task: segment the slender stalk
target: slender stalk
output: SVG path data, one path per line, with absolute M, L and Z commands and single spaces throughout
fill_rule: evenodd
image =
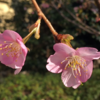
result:
M 27 36 L 23 38 L 23 43 L 25 44 L 29 39 L 32 35 L 33 34 L 35 33 L 37 28 L 34 28 Z

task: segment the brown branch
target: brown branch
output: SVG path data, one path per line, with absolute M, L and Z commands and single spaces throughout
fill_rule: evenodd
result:
M 100 1 L 98 0 L 94 0 L 96 5 L 97 5 L 99 12 L 99 18 L 100 16 Z
M 93 34 L 100 35 L 100 32 L 94 32 L 89 29 L 86 28 L 75 21 L 72 20 L 65 16 L 62 11 L 59 11 L 56 5 L 52 2 L 52 5 L 58 12 L 64 19 L 73 24 L 77 26 L 83 30 L 91 34 Z
M 76 17 L 68 8 L 67 10 L 67 6 L 66 8 L 61 2 L 60 6 L 61 4 L 61 8 L 62 8 L 73 18 L 82 25 L 85 27 L 83 28 L 86 28 L 91 31 L 91 33 L 95 32 L 93 33 L 100 35 L 100 32 L 87 25 L 81 21 L 79 17 Z M 57 3 L 59 3 L 58 0 Z
M 58 34 L 54 28 L 53 27 L 49 20 L 48 20 L 41 10 L 36 1 L 37 0 L 32 0 L 32 4 L 33 3 L 35 7 L 39 17 L 42 17 L 45 22 L 54 36 L 57 36 Z
M 74 15 L 71 11 L 64 7 L 65 10 L 78 22 L 86 28 L 87 28 L 96 34 L 100 34 L 100 32 L 98 32 L 98 31 L 94 29 L 82 22 L 79 18 Z

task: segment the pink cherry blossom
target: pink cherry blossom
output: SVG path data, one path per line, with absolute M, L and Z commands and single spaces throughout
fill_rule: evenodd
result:
M 100 57 L 100 52 L 98 52 L 98 50 L 94 48 L 90 47 L 83 47 L 76 49 L 76 50 L 63 43 L 56 43 L 54 46 L 55 53 L 49 57 L 47 61 L 49 63 L 46 66 L 47 70 L 53 73 L 59 73 L 63 72 L 62 73 L 61 77 L 62 81 L 66 87 L 73 87 L 75 89 L 81 84 L 83 83 L 81 82 L 86 82 L 90 77 L 92 73 L 93 67 L 93 61 L 91 60 L 95 59 L 99 59 Z
M 0 59 L 1 63 L 5 64 L 5 65 L 10 67 L 14 69 L 16 69 L 14 73 L 15 74 L 17 74 L 21 71 L 22 67 L 24 64 L 26 57 L 28 51 L 26 46 L 23 44 L 21 36 L 16 32 L 10 30 L 6 30 L 1 34 L 0 35 Z

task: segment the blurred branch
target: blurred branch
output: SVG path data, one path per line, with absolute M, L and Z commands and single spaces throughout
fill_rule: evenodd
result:
M 67 12 L 77 21 L 72 20 L 64 15 L 63 12 L 64 11 L 59 11 L 58 7 L 53 3 L 55 2 L 52 2 L 52 7 L 56 9 L 61 16 L 67 21 L 77 26 L 83 30 L 91 34 L 93 34 L 100 35 L 100 32 L 99 32 L 94 29 L 93 29 L 84 23 L 79 21 L 80 20 L 76 18 L 78 17 L 74 16 L 68 9 Z M 80 23 L 75 22 L 78 21 Z M 84 26 L 83 27 L 83 25 L 84 25 Z
M 100 0 L 94 0 L 96 5 L 97 5 L 99 12 L 99 18 L 100 16 Z
M 65 9 L 65 11 L 69 13 L 74 19 L 82 25 L 85 27 L 83 28 L 87 28 L 96 34 L 100 34 L 100 32 L 99 32 L 91 27 L 82 22 L 79 17 L 77 17 L 69 10 L 62 5 L 61 7 Z
M 53 27 L 49 20 L 48 20 L 44 14 L 41 10 L 36 1 L 37 0 L 32 0 L 32 2 L 37 11 L 38 16 L 43 18 L 43 19 L 47 25 L 54 36 L 57 36 L 58 34 L 54 28 Z

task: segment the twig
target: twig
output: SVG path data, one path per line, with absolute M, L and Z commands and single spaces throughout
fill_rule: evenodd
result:
M 100 32 L 99 32 L 96 30 L 87 25 L 81 21 L 80 22 L 79 18 L 74 15 L 71 11 L 64 7 L 63 7 L 73 18 L 86 28 L 90 29 L 91 31 L 97 34 L 100 34 Z
M 32 0 L 32 4 L 33 3 L 35 7 L 39 17 L 42 17 L 45 22 L 54 36 L 57 36 L 58 34 L 54 28 L 53 27 L 49 20 L 48 20 L 41 10 L 36 1 L 37 0 Z
M 96 5 L 97 5 L 99 12 L 99 18 L 100 16 L 100 1 L 98 0 L 94 0 Z
M 73 21 L 64 15 L 62 11 L 59 11 L 56 5 L 52 2 L 52 5 L 58 12 L 64 19 L 73 24 L 77 26 L 87 32 L 91 34 L 93 34 L 100 35 L 100 32 L 94 32 L 90 30 L 79 24 L 75 21 Z

